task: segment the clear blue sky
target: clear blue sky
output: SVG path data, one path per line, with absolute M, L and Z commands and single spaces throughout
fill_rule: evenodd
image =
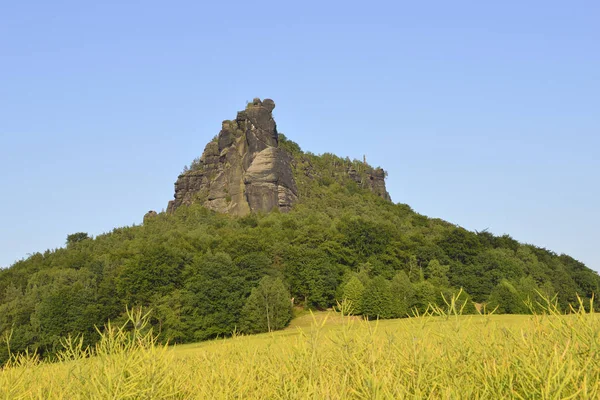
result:
M 275 117 L 280 131 L 313 153 L 331 152 L 360 159 L 366 153 L 368 161 L 389 171 L 388 187 L 394 201 L 410 204 L 417 212 L 479 230 L 486 229 L 573 256 L 599 271 L 600 176 L 600 3 L 596 1 L 409 2 L 265 1 L 226 2 L 176 1 L 22 1 L 0 3 L 0 265 L 5 267 L 30 253 L 64 245 L 66 235 L 80 230 L 96 235 L 116 227 L 141 222 L 145 212 L 164 208 L 173 195 L 173 183 L 183 166 L 202 153 L 205 143 L 218 133 L 222 120 L 231 118 L 254 97 L 270 97 L 276 101 Z

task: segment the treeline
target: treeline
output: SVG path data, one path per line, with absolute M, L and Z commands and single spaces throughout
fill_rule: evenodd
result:
M 381 276 L 371 278 L 366 271 L 350 274 L 338 288 L 338 308 L 342 308 L 347 314 L 364 316 L 369 319 L 399 318 L 422 315 L 429 311 L 431 306 L 438 306 L 444 309 L 452 306 L 453 299 L 456 310 L 463 314 L 474 314 L 478 312 L 521 314 L 541 313 L 548 305 L 547 301 L 554 301 L 556 294 L 552 291 L 547 291 L 548 285 L 541 289 L 531 277 L 524 277 L 514 284 L 504 279 L 494 287 L 485 303 L 476 304 L 470 295 L 461 288 L 451 287 L 447 276 L 448 266 L 443 266 L 435 259 L 428 264 L 429 279 L 425 279 L 422 272 L 409 275 L 404 271 L 399 271 L 389 280 Z
M 147 218 L 143 225 L 120 228 L 92 239 L 83 233 L 70 235 L 66 247 L 35 254 L 0 272 L 0 337 L 15 352 L 36 350 L 43 355 L 50 355 L 60 347 L 60 338 L 68 334 L 83 334 L 86 345 L 99 339 L 95 327 L 123 318 L 126 306 L 141 306 L 152 309 L 152 323 L 162 340 L 180 343 L 203 340 L 231 334 L 235 329 L 256 332 L 280 328 L 289 322 L 291 304 L 314 309 L 325 309 L 348 297 L 356 308 L 355 312 L 371 317 L 401 317 L 414 309 L 421 310 L 430 302 L 442 302 L 441 294 L 455 293 L 462 287 L 464 298 L 498 307 L 498 312 L 517 313 L 527 312 L 522 300 L 534 299 L 538 292 L 557 297 L 560 307 L 565 310 L 577 301 L 576 294 L 588 299 L 600 289 L 599 275 L 572 258 L 529 245 L 520 244 L 507 235 L 498 237 L 486 232 L 471 232 L 441 220 L 421 216 L 404 204 L 391 204 L 362 188 L 345 173 L 351 162 L 332 155 L 317 156 L 302 152 L 298 146 L 282 137 L 281 145 L 295 157 L 294 169 L 302 200 L 288 213 L 253 214 L 243 218 L 217 214 L 197 205 L 179 208 L 173 216 L 163 213 Z M 0 363 L 8 357 L 8 346 L 0 346 Z M 270 306 L 274 307 L 267 321 L 266 311 Z

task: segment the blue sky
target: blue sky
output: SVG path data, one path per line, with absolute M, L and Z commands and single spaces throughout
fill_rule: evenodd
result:
M 486 230 L 571 255 L 599 271 L 600 177 L 600 3 L 547 1 L 461 2 L 391 2 L 311 1 L 293 2 L 103 1 L 25 1 L 0 3 L 0 266 L 6 267 L 27 254 L 63 245 L 68 234 L 82 230 L 96 236 L 115 227 L 141 222 L 145 212 L 164 208 L 173 195 L 173 183 L 183 166 L 202 153 L 205 143 L 217 134 L 222 120 L 231 118 L 254 97 L 271 97 L 277 104 L 274 114 L 280 131 L 313 153 L 331 152 L 381 165 L 389 172 L 388 187 L 394 201 L 408 204 L 422 214 L 441 218 L 474 230 Z

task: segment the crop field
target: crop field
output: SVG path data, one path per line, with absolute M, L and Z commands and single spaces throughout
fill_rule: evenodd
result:
M 0 373 L 0 398 L 5 399 L 276 399 L 496 399 L 505 398 L 528 399 L 600 399 L 600 319 L 596 314 L 580 310 L 569 315 L 559 315 L 549 307 L 544 314 L 531 316 L 519 315 L 484 315 L 462 316 L 452 310 L 438 310 L 424 316 L 394 320 L 368 321 L 331 312 L 301 315 L 284 331 L 252 336 L 241 336 L 182 346 L 162 346 L 155 343 L 152 332 L 145 330 L 141 312 L 130 314 L 139 329 L 132 331 L 110 326 L 99 345 L 93 350 L 82 349 L 77 340 L 67 340 L 59 362 L 41 362 L 31 355 L 16 356 Z

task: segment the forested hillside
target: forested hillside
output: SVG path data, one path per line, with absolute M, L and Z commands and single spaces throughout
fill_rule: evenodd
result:
M 289 212 L 253 213 L 240 217 L 211 211 L 197 204 L 179 207 L 175 212 L 148 216 L 142 225 L 120 228 L 91 239 L 84 233 L 70 234 L 65 248 L 37 253 L 0 272 L 0 336 L 13 352 L 36 350 L 47 356 L 60 346 L 60 338 L 68 334 L 83 334 L 86 343 L 93 343 L 98 337 L 95 327 L 122 318 L 126 307 L 141 306 L 152 310 L 152 322 L 162 340 L 179 343 L 203 340 L 231 334 L 235 329 L 254 332 L 280 328 L 289 322 L 292 297 L 294 305 L 315 309 L 326 309 L 345 299 L 351 301 L 354 313 L 374 317 L 401 317 L 416 310 L 423 312 L 429 302 L 443 302 L 441 294 L 464 289 L 465 297 L 507 313 L 528 313 L 524 300 L 536 300 L 538 292 L 556 296 L 563 311 L 580 296 L 588 298 L 600 291 L 599 275 L 572 258 L 530 245 L 521 244 L 507 235 L 499 237 L 486 232 L 471 232 L 443 220 L 428 218 L 415 212 L 407 204 L 394 204 L 365 188 L 348 174 L 348 170 L 374 169 L 364 163 L 326 154 L 318 156 L 301 150 L 299 146 L 279 135 L 279 147 L 291 154 L 293 173 L 298 189 L 298 200 Z M 268 327 L 260 313 L 266 300 L 272 309 Z M 8 346 L 0 346 L 0 363 L 7 358 Z

